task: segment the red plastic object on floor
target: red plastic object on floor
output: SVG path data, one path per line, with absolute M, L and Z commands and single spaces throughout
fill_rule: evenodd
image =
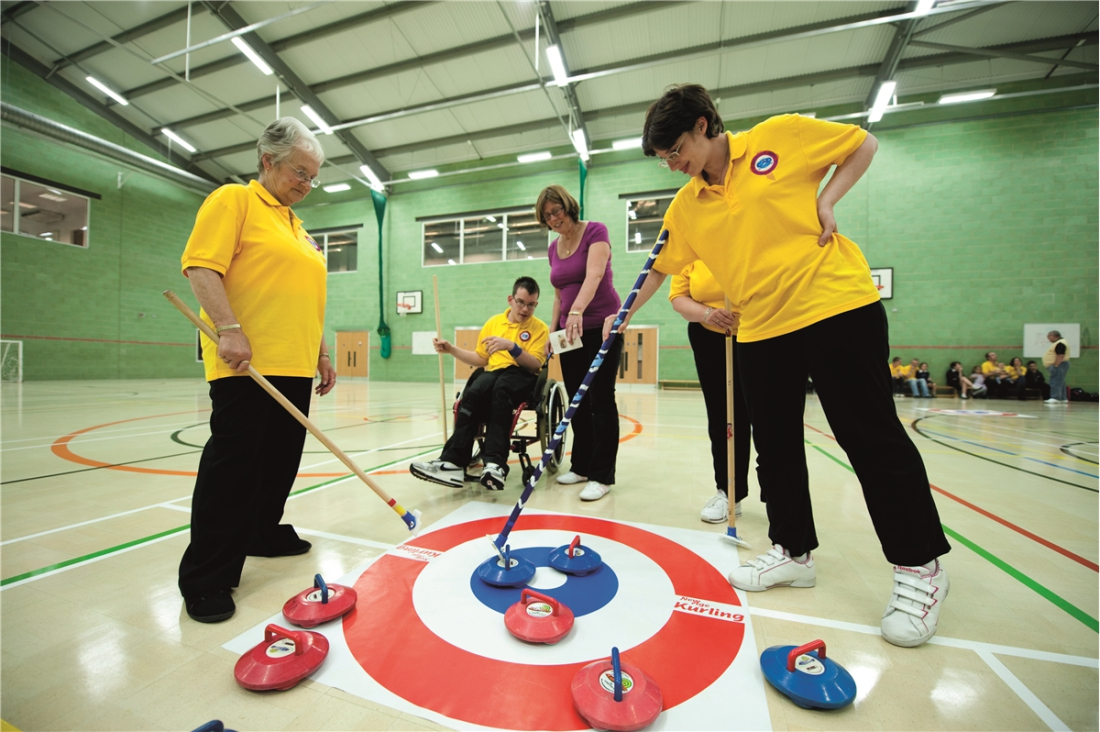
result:
M 509 608 L 505 614 L 504 621 L 507 628 L 514 636 L 525 642 L 551 644 L 557 643 L 569 633 L 574 623 L 574 615 L 570 608 L 553 598 L 524 587 L 520 600 Z
M 305 628 L 310 628 L 343 616 L 355 607 L 357 600 L 357 593 L 353 588 L 335 584 L 328 585 L 318 573 L 314 579 L 314 587 L 304 590 L 286 602 L 283 608 L 283 616 L 291 624 Z
M 320 667 L 329 651 L 329 642 L 322 634 L 309 631 L 291 631 L 270 623 L 266 628 L 264 641 L 242 655 L 235 667 L 235 676 L 238 684 L 244 688 L 258 691 L 290 689 Z
M 618 649 L 613 647 L 611 657 L 588 664 L 577 673 L 572 683 L 572 693 L 574 704 L 579 714 L 595 729 L 619 732 L 630 732 L 644 728 L 656 720 L 663 708 L 663 697 L 655 682 L 640 669 L 632 665 L 620 662 Z

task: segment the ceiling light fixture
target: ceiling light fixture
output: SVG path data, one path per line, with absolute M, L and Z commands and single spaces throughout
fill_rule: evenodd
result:
M 87 76 L 86 79 L 89 83 L 96 87 L 120 104 L 125 106 L 129 105 L 129 101 L 109 88 L 104 84 L 92 76 Z
M 581 159 L 585 161 L 589 160 L 590 156 L 583 129 L 578 128 L 572 131 L 571 136 L 573 145 Z
M 996 89 L 987 89 L 983 90 L 978 90 L 963 92 L 943 94 L 938 101 L 939 104 L 946 104 L 967 102 L 980 100 L 990 98 L 996 94 Z
M 435 169 L 425 169 L 427 170 L 411 171 L 407 174 L 410 179 L 417 180 L 425 179 L 435 177 L 439 175 L 438 171 Z
M 520 241 L 518 240 L 514 243 L 516 243 L 517 248 L 521 250 L 521 251 L 525 251 L 526 249 L 525 245 Z
M 495 217 L 491 215 L 487 215 L 485 218 L 489 221 L 495 223 L 497 221 Z
M 916 7 L 913 12 L 919 15 L 924 15 L 931 11 L 935 5 L 937 0 L 919 0 Z
M 324 134 L 331 135 L 335 132 L 316 111 L 309 105 L 301 105 L 301 111 L 315 123 Z
M 451 265 L 456 265 L 457 263 L 452 259 L 448 259 L 448 264 Z
M 162 128 L 161 131 L 166 137 L 175 142 L 189 152 L 193 153 L 197 152 L 196 148 L 194 147 L 168 128 Z
M 351 189 L 351 186 L 347 183 L 337 183 L 330 185 L 324 186 L 323 189 L 326 193 L 333 193 L 346 191 Z
M 360 166 L 360 170 L 367 178 L 370 182 L 370 187 L 375 190 L 380 192 L 384 191 L 384 186 L 379 176 L 367 165 L 365 164 Z
M 442 254 L 443 254 L 443 249 L 435 242 L 431 242 L 430 245 L 437 253 Z
M 625 150 L 638 148 L 642 147 L 642 137 L 635 137 L 626 139 L 618 140 L 612 142 L 612 146 L 614 150 Z
M 560 49 L 557 45 L 549 45 L 546 50 L 546 55 L 551 67 L 554 78 L 554 82 L 559 86 L 566 86 L 568 83 L 568 75 L 566 71 Z
M 271 67 L 243 40 L 239 37 L 233 37 L 231 41 L 263 74 L 269 76 L 274 73 Z
M 523 163 L 529 163 L 549 160 L 553 157 L 551 152 L 547 151 L 540 152 L 518 155 L 517 158 L 518 162 Z
M 895 92 L 897 85 L 897 81 L 884 81 L 880 87 L 873 105 L 868 115 L 867 121 L 870 123 L 878 122 L 882 117 L 884 112 Z

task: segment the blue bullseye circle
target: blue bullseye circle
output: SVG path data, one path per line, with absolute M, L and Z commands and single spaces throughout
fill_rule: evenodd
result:
M 615 573 L 605 561 L 600 568 L 584 576 L 567 575 L 565 583 L 557 587 L 538 591 L 555 599 L 569 607 L 577 618 L 597 611 L 610 603 L 617 593 L 619 584 Z M 471 592 L 481 603 L 502 615 L 520 599 L 523 588 L 502 588 L 490 586 L 481 580 L 475 568 L 470 577 Z M 550 567 L 549 554 L 556 547 L 528 547 L 512 550 L 511 555 L 526 559 L 537 567 Z

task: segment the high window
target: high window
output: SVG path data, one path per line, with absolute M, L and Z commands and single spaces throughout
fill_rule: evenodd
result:
M 518 210 L 484 211 L 445 217 L 430 217 L 422 219 L 422 266 L 457 265 L 546 258 L 550 232 L 540 225 L 530 208 Z
M 321 246 L 325 256 L 328 273 L 334 273 L 353 272 L 357 271 L 358 226 L 320 229 L 315 231 L 310 231 L 310 236 Z
M 83 195 L 68 187 L 40 179 L 33 180 L 5 173 L 0 176 L 0 230 L 44 241 L 56 242 L 81 247 L 88 247 L 89 194 Z
M 647 252 L 651 250 L 662 229 L 664 216 L 676 193 L 676 189 L 632 194 L 624 194 L 619 197 L 625 200 L 626 226 L 627 237 L 625 249 L 629 252 L 642 251 Z

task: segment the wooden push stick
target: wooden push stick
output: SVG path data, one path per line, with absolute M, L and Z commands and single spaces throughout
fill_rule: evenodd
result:
M 748 548 L 749 544 L 738 535 L 736 524 L 735 456 L 734 398 L 735 382 L 733 351 L 734 346 L 733 337 L 731 331 L 727 329 L 725 341 L 726 381 L 727 435 L 727 487 L 728 509 L 728 526 L 724 539 L 736 545 Z M 728 312 L 731 308 L 730 300 L 726 297 L 724 306 Z
M 410 530 L 415 532 L 420 522 L 420 511 L 407 511 L 375 483 L 334 443 L 305 415 L 249 363 L 248 374 L 301 424 L 312 434 L 403 519 Z M 216 345 L 220 342 L 219 335 L 171 290 L 166 290 L 163 295 Z
M 442 410 L 441 413 L 441 420 L 444 444 L 448 441 L 447 424 L 447 414 L 448 410 L 444 377 L 444 361 L 442 353 L 438 353 L 439 367 L 439 374 Z M 438 279 L 437 275 L 433 275 L 433 285 L 435 317 L 437 333 L 437 339 L 442 341 L 440 309 L 438 290 Z

